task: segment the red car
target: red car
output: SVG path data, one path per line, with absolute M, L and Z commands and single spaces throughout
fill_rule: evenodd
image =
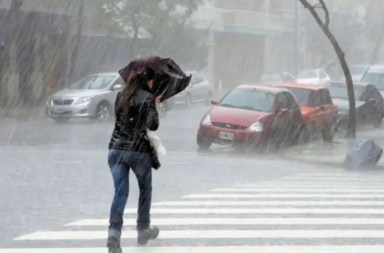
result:
M 299 139 L 300 133 L 306 126 L 298 104 L 292 94 L 287 90 L 274 87 L 251 85 L 242 85 L 230 91 L 220 102 L 212 102 L 213 106 L 204 117 L 201 122 L 197 135 L 197 143 L 200 149 L 208 149 L 213 143 L 222 145 L 263 147 L 271 145 L 277 146 L 286 141 L 295 142 Z

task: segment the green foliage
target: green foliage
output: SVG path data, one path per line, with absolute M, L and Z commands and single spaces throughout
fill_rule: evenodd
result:
M 171 57 L 183 64 L 203 65 L 208 55 L 207 35 L 207 31 L 198 30 L 194 28 L 190 21 L 192 15 L 203 1 L 201 0 L 165 0 L 161 1 L 127 0 L 118 0 L 109 2 L 104 6 L 105 12 L 115 24 L 113 28 L 121 32 L 119 33 L 131 39 L 131 55 L 139 55 L 143 56 L 147 55 L 156 54 L 167 57 Z

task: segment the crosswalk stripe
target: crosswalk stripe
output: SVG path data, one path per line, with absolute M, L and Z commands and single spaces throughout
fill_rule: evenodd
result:
M 154 203 L 153 206 L 253 206 L 258 205 L 267 206 L 271 205 L 272 206 L 317 206 L 322 205 L 327 206 L 325 205 L 340 206 L 384 206 L 384 201 L 347 201 L 343 200 L 325 201 L 264 201 L 240 201 L 234 200 L 232 201 L 174 201 Z
M 314 177 L 309 178 L 299 177 L 288 177 L 278 180 L 281 181 L 290 181 L 305 180 L 306 182 L 317 181 L 327 181 L 327 182 L 332 181 L 336 181 L 359 182 L 369 182 L 382 183 L 383 181 L 383 179 L 379 178 L 346 178 L 342 177 L 338 178 L 333 177 L 325 178 L 318 178 Z
M 320 188 L 318 187 L 327 188 L 357 188 L 362 189 L 367 188 L 372 189 L 373 187 L 376 189 L 384 189 L 384 181 L 382 184 L 366 183 L 363 184 L 359 183 L 326 183 L 312 182 L 314 183 L 306 183 L 298 181 L 299 182 L 265 182 L 257 184 L 245 185 L 238 187 L 240 188 L 244 188 L 265 187 L 277 187 L 275 188 L 282 187 L 311 187 Z
M 159 236 L 159 239 L 233 239 L 274 238 L 284 238 L 288 239 L 301 238 L 320 238 L 324 239 L 339 238 L 384 238 L 384 231 L 376 230 L 167 230 L 163 230 Z M 99 240 L 107 238 L 107 231 L 44 231 L 40 232 L 37 232 L 14 239 L 20 241 L 62 240 Z M 123 231 L 121 238 L 124 239 L 137 239 L 137 231 Z
M 357 198 L 361 199 L 366 198 L 384 198 L 384 194 L 379 195 L 379 194 L 372 195 L 370 194 L 321 194 L 317 193 L 319 194 L 193 194 L 184 196 L 183 198 L 270 198 L 325 198 Z
M 193 208 L 184 209 L 180 208 L 174 209 L 158 208 L 151 209 L 151 214 L 215 214 L 384 214 L 384 208 L 368 209 L 333 209 L 329 208 L 325 209 L 293 208 L 262 208 L 258 209 L 248 208 L 206 208 L 201 209 L 197 208 L 191 209 Z M 137 209 L 126 209 L 124 213 L 137 214 Z
M 312 189 L 316 190 L 327 189 L 333 189 L 338 190 L 336 189 L 344 190 L 351 189 L 372 190 L 374 189 L 379 190 L 384 190 L 384 184 L 382 185 L 377 186 L 369 184 L 359 185 L 358 186 L 354 185 L 347 185 L 343 184 L 333 185 L 324 186 L 324 184 L 318 185 L 320 184 L 313 184 L 291 183 L 283 183 L 282 185 L 276 183 L 270 184 L 272 183 L 265 184 L 267 183 L 261 183 L 263 184 L 247 185 L 240 185 L 235 188 L 238 189 L 250 189 L 248 188 L 255 189 L 281 189 L 281 188 L 293 190 L 296 189 Z
M 384 225 L 384 218 L 312 218 L 163 218 L 152 219 L 151 224 L 161 226 L 193 225 L 365 225 L 363 224 L 372 225 Z M 67 224 L 66 227 L 75 226 L 105 226 L 109 225 L 109 219 L 87 219 Z M 136 219 L 124 219 L 124 224 L 127 226 L 132 226 L 136 225 Z
M 147 247 L 143 248 L 139 247 L 123 247 L 122 249 L 124 253 L 201 253 L 338 253 L 342 252 L 355 253 L 380 253 L 384 252 L 384 246 L 374 245 L 369 246 L 365 245 L 343 245 L 341 246 L 219 246 L 203 247 L 199 246 L 193 247 Z M 25 249 L 0 249 L 0 253 L 105 253 L 107 249 L 99 247 L 101 248 L 47 248 Z
M 327 188 L 321 189 L 312 189 L 294 188 L 296 189 L 288 188 L 263 188 L 258 188 L 225 188 L 213 189 L 209 191 L 212 192 L 312 192 L 310 193 L 319 192 L 343 192 L 343 193 L 347 192 L 364 193 L 362 192 L 371 193 L 384 193 L 384 188 L 383 190 L 371 189 L 340 189 L 331 189 Z

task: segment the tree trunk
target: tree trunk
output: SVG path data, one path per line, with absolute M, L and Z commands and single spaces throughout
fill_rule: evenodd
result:
M 76 39 L 75 45 L 71 55 L 70 61 L 71 59 L 71 64 L 68 75 L 67 79 L 67 83 L 73 76 L 73 74 L 78 58 L 78 53 L 80 49 L 81 40 L 82 34 L 83 22 L 84 2 L 84 0 L 80 0 L 78 14 L 77 30 Z
M 329 40 L 333 47 L 336 53 L 344 73 L 346 80 L 348 93 L 349 103 L 349 115 L 347 131 L 347 137 L 355 139 L 356 137 L 356 111 L 354 90 L 353 86 L 353 82 L 349 68 L 345 58 L 345 55 L 333 34 L 332 33 L 329 28 L 329 22 L 330 22 L 329 18 L 328 11 L 325 5 L 323 6 L 326 17 L 325 18 L 325 23 L 321 20 L 314 7 L 306 0 L 299 0 L 302 4 L 302 5 L 310 11 L 316 22 L 320 27 Z

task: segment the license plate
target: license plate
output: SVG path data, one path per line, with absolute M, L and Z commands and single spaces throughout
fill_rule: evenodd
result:
M 233 133 L 221 132 L 219 133 L 219 137 L 220 139 L 229 140 L 234 140 L 234 135 Z

